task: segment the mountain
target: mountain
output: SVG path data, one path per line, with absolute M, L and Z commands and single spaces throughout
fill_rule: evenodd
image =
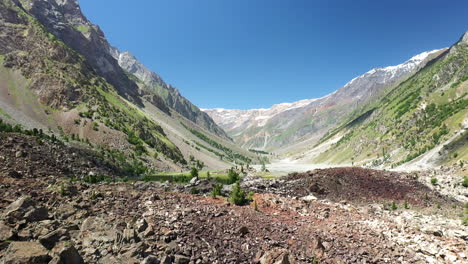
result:
M 213 120 L 186 99 L 174 88 L 164 83 L 158 75 L 151 72 L 136 60 L 131 60 L 129 55 L 122 55 L 122 60 L 115 59 L 116 51 L 108 42 L 99 27 L 90 23 L 82 13 L 76 0 L 0 0 L 0 99 L 0 118 L 8 123 L 21 125 L 25 129 L 37 128 L 50 134 L 56 134 L 65 141 L 80 144 L 84 142 L 92 148 L 109 151 L 108 155 L 115 157 L 117 151 L 122 152 L 133 167 L 137 163 L 156 170 L 178 171 L 186 169 L 194 163 L 203 164 L 209 168 L 216 169 L 229 167 L 233 163 L 251 163 L 253 157 L 251 153 L 237 147 L 226 134 Z M 139 70 L 132 70 L 138 66 Z
M 418 70 L 444 50 L 436 50 L 416 55 L 407 61 L 399 65 L 373 69 L 364 74 L 353 79 L 340 89 L 333 93 L 321 98 L 304 100 L 292 103 L 286 103 L 275 105 L 268 109 L 238 110 L 216 109 L 202 109 L 207 113 L 237 142 L 244 147 L 249 148 L 272 151 L 282 151 L 298 143 L 300 147 L 304 147 L 303 141 L 307 141 L 308 148 L 314 144 L 330 129 L 344 121 L 351 112 L 360 106 L 371 103 L 387 91 Z
M 360 107 L 346 121 L 322 138 L 318 147 L 310 150 L 303 155 L 302 159 L 314 162 L 333 164 L 340 163 L 357 163 L 361 165 L 377 167 L 395 167 L 403 164 L 407 167 L 424 168 L 448 164 L 462 164 L 468 157 L 467 141 L 468 133 L 468 31 L 452 46 L 441 53 L 415 74 L 388 92 L 381 98 L 370 105 Z
M 140 62 L 129 52 L 119 52 L 116 48 L 111 48 L 110 52 L 117 61 L 121 68 L 137 77 L 142 85 L 142 90 L 151 95 L 157 94 L 163 100 L 164 104 L 173 109 L 186 118 L 219 136 L 229 139 L 225 131 L 218 126 L 207 114 L 203 112 L 196 106 L 191 103 L 191 102 L 181 95 L 178 89 L 164 82 L 160 76 L 150 70 Z

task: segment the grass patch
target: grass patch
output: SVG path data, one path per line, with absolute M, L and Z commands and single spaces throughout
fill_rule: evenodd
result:
M 145 176 L 145 181 L 151 181 L 164 182 L 168 181 L 172 183 L 184 184 L 189 183 L 192 178 L 193 178 L 189 172 L 178 173 L 176 172 L 165 172 L 161 173 L 153 174 Z M 221 184 L 229 184 L 230 179 L 227 174 L 222 174 L 210 173 L 210 178 Z M 207 171 L 203 171 L 199 173 L 199 179 L 207 179 Z
M 75 27 L 79 32 L 84 33 L 88 33 L 90 31 L 90 27 L 84 25 L 80 25 Z
M 0 114 L 9 119 L 12 119 L 12 117 L 1 108 L 0 109 Z

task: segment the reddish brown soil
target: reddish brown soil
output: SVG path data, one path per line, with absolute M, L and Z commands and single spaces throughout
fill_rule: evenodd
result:
M 357 167 L 339 167 L 341 168 L 319 169 L 305 173 L 295 173 L 291 174 L 286 178 L 287 182 L 286 184 L 290 191 L 296 195 L 301 196 L 312 194 L 320 198 L 324 198 L 336 201 L 345 200 L 359 202 L 398 201 L 407 201 L 414 205 L 424 205 L 438 203 L 450 203 L 455 201 L 439 194 L 417 180 L 414 174 L 374 170 Z

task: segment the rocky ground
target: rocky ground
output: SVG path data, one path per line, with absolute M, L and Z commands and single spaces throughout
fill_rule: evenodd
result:
M 74 160 L 60 162 L 60 154 L 36 163 L 30 173 L 21 173 L 21 177 L 10 171 L 19 170 L 17 159 L 29 161 L 38 147 L 29 141 L 30 145 L 14 144 L 2 149 L 3 161 L 0 166 L 0 263 L 263 263 L 467 263 L 467 251 L 468 229 L 462 225 L 458 214 L 463 211 L 463 204 L 419 183 L 409 174 L 350 168 L 342 168 L 317 170 L 302 174 L 292 174 L 282 179 L 266 180 L 250 176 L 243 178 L 242 187 L 255 193 L 252 203 L 242 206 L 231 205 L 222 197 L 213 198 L 203 194 L 214 184 L 206 181 L 193 181 L 187 186 L 153 182 L 124 182 L 91 184 L 80 181 L 70 181 L 67 174 L 57 170 L 66 164 L 83 164 Z M 199 195 L 188 194 L 194 187 L 201 191 Z M 408 201 L 408 209 L 404 208 L 403 201 Z M 107 167 L 103 164 L 99 169 L 106 171 Z M 396 208 L 388 207 L 394 200 Z M 68 158 L 70 154 L 63 153 L 63 157 Z

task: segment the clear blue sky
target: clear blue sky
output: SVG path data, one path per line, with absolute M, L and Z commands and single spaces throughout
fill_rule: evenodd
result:
M 421 52 L 451 46 L 468 28 L 468 1 L 397 0 L 389 1 L 365 0 L 198 0 L 79 0 L 85 15 L 94 23 L 100 26 L 111 43 L 122 51 L 128 50 L 151 69 L 161 75 L 165 81 L 178 88 L 182 94 L 198 106 L 204 108 L 218 107 L 243 109 L 268 107 L 273 104 L 323 96 L 341 87 L 348 81 L 372 68 L 398 64 Z

